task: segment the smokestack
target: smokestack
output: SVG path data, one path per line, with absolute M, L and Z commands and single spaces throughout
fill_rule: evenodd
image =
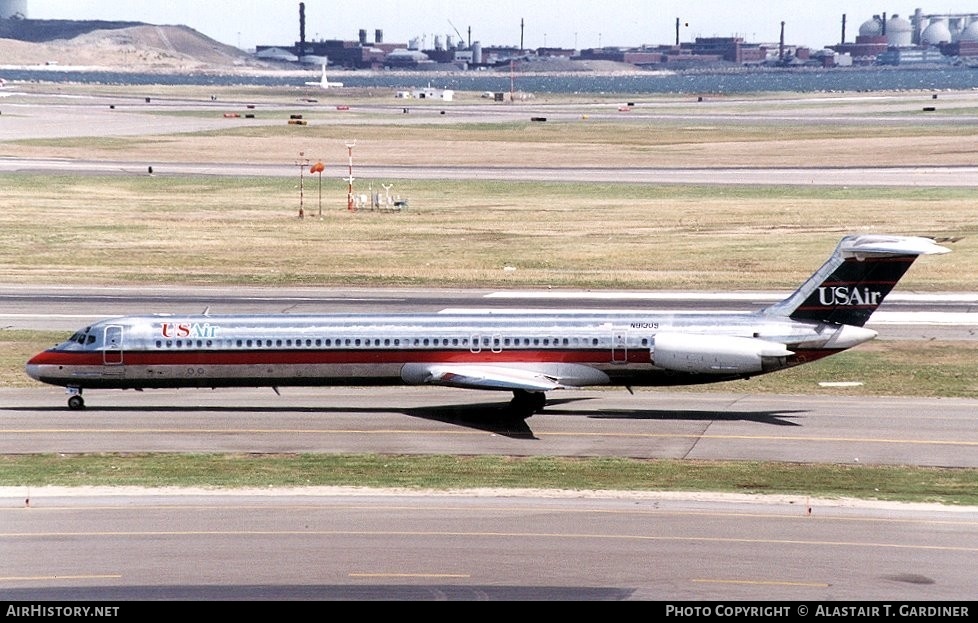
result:
M 841 42 L 841 43 L 845 44 L 846 40 L 846 14 L 842 14 L 842 19 Z
M 676 29 L 675 38 L 675 45 L 679 47 L 680 41 L 680 18 L 676 17 L 676 22 L 675 31 Z
M 885 11 L 882 15 L 882 35 L 886 37 L 886 14 Z
M 300 31 L 299 35 L 300 47 L 300 55 L 304 54 L 305 50 L 305 4 L 301 2 L 299 4 L 299 23 Z
M 375 43 L 379 44 L 383 43 L 383 30 L 381 29 L 376 29 L 375 32 Z
M 359 32 L 359 41 L 360 45 L 366 45 L 367 41 L 367 33 L 366 29 L 360 29 Z
M 783 20 L 781 23 L 781 27 L 779 45 L 779 60 L 784 61 L 784 31 L 785 23 Z
M 524 49 L 524 21 L 521 17 L 521 22 L 520 29 L 521 27 L 520 44 L 520 51 L 522 52 Z

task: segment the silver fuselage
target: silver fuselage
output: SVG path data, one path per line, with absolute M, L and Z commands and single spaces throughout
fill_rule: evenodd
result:
M 488 312 L 468 314 L 310 315 L 149 315 L 107 319 L 81 330 L 65 342 L 30 359 L 26 373 L 44 383 L 81 388 L 127 388 L 322 385 L 435 384 L 468 386 L 453 369 L 496 371 L 538 374 L 554 380 L 554 388 L 596 385 L 685 385 L 748 377 L 812 361 L 874 338 L 876 332 L 859 327 L 802 321 L 758 313 L 658 314 L 653 312 L 497 314 Z M 483 386 L 488 389 L 513 389 L 502 380 Z M 785 353 L 766 348 L 773 343 L 784 346 Z

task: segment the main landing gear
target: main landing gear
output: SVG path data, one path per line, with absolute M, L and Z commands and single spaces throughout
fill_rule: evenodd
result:
M 517 389 L 513 391 L 514 396 L 510 403 L 510 407 L 513 413 L 525 418 L 542 411 L 546 404 L 546 397 L 544 392 Z
M 84 400 L 82 396 L 82 389 L 77 387 L 67 387 L 65 392 L 69 394 L 69 396 L 67 404 L 69 409 L 74 410 L 80 410 L 85 408 Z

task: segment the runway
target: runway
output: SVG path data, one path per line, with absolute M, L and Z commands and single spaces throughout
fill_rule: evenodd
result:
M 600 167 L 463 167 L 426 165 L 357 165 L 361 177 L 373 179 L 471 179 L 512 181 L 601 182 L 655 184 L 718 184 L 831 186 L 978 187 L 978 166 L 846 167 L 785 167 L 781 168 L 715 167 L 692 168 L 686 167 L 636 167 L 632 166 Z M 119 175 L 147 175 L 147 166 L 126 161 L 91 161 L 27 158 L 0 158 L 0 173 L 60 173 Z M 154 164 L 152 172 L 155 176 L 220 175 L 292 177 L 296 174 L 293 166 L 268 164 L 226 163 L 176 163 Z
M 510 310 L 576 309 L 589 310 L 655 310 L 659 313 L 702 311 L 715 313 L 756 310 L 785 298 L 791 292 L 695 292 L 447 289 L 415 288 L 306 288 L 118 286 L 102 287 L 78 286 L 26 286 L 22 284 L 0 284 L 0 328 L 73 332 L 91 322 L 115 316 L 151 313 L 199 313 L 205 309 L 214 314 L 288 313 L 293 314 L 312 313 L 409 312 L 477 309 Z M 968 341 L 978 339 L 978 293 L 947 293 L 921 294 L 893 292 L 866 325 L 882 334 L 876 339 L 944 339 Z
M 978 536 L 976 511 L 896 505 L 861 506 L 795 498 L 748 499 L 742 496 L 708 499 L 679 495 L 588 495 L 575 492 L 544 495 L 393 493 L 361 491 L 247 491 L 233 494 L 158 491 L 143 495 L 96 490 L 68 495 L 31 493 L 29 508 L 23 498 L 0 497 L 0 546 L 5 557 L 0 587 L 7 601 L 84 601 L 92 605 L 120 605 L 122 615 L 134 612 L 124 601 L 451 601 L 706 601 L 715 603 L 787 601 L 793 613 L 801 603 L 813 608 L 837 602 L 886 602 L 894 606 L 914 602 L 961 601 L 973 591 Z
M 106 391 L 89 390 L 85 411 L 69 411 L 59 388 L 0 390 L 0 454 L 49 453 L 384 453 L 583 457 L 598 456 L 661 459 L 778 461 L 862 465 L 876 464 L 978 468 L 978 401 L 966 399 L 865 398 L 830 396 L 791 396 L 639 390 L 633 395 L 624 390 L 560 391 L 551 393 L 545 411 L 517 424 L 503 420 L 510 394 L 429 387 L 388 388 L 282 388 L 279 396 L 269 389 Z

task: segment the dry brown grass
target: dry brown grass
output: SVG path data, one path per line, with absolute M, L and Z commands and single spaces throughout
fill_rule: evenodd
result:
M 727 188 L 598 184 L 397 181 L 394 190 L 409 198 L 409 209 L 398 213 L 345 210 L 345 188 L 337 182 L 327 190 L 321 219 L 316 194 L 305 193 L 304 218 L 299 220 L 297 179 L 281 178 L 60 177 L 21 175 L 6 177 L 5 209 L 0 214 L 0 282 L 152 283 L 302 285 L 406 285 L 687 289 L 761 289 L 794 287 L 823 261 L 841 236 L 852 231 L 905 232 L 938 235 L 961 235 L 978 230 L 978 220 L 969 191 L 953 190 L 934 192 L 862 189 Z M 974 243 L 969 236 L 957 244 L 958 254 L 919 261 L 900 287 L 927 290 L 974 290 L 978 285 L 978 256 L 967 251 Z

